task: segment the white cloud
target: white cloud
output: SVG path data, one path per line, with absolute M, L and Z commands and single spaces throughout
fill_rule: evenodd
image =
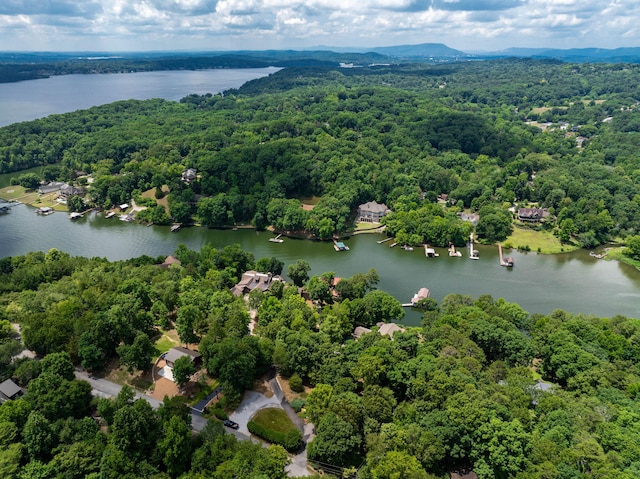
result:
M 129 50 L 197 48 L 201 49 L 294 48 L 323 44 L 327 45 L 378 46 L 407 43 L 440 42 L 462 50 L 497 49 L 511 46 L 552 47 L 599 47 L 640 46 L 640 2 L 632 0 L 469 0 L 48 0 L 0 0 L 0 50 L 83 49 L 125 49 Z

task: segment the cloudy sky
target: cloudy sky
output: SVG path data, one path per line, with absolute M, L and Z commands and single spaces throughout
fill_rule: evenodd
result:
M 423 43 L 441 43 L 464 51 L 497 50 L 514 46 L 567 48 L 582 47 L 611 48 L 640 45 L 640 2 L 636 0 L 165 0 L 0 0 L 0 50 L 21 51 L 105 51 L 262 49 L 301 48 L 323 45 L 368 47 Z

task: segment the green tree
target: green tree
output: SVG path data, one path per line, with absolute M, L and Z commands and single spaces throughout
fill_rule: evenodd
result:
M 132 345 L 122 345 L 117 348 L 117 352 L 120 357 L 120 362 L 126 366 L 129 372 L 133 372 L 134 369 L 141 370 L 145 370 L 150 366 L 151 358 L 154 348 L 148 336 L 144 333 L 140 333 L 136 337 Z
M 172 477 L 177 477 L 188 469 L 191 452 L 191 431 L 187 424 L 179 417 L 173 416 L 165 426 L 164 436 L 160 441 L 158 445 L 162 458 L 164 464 L 167 470 Z
M 343 466 L 354 465 L 357 461 L 357 454 L 361 441 L 361 437 L 354 430 L 350 423 L 345 421 L 333 413 L 329 412 L 323 416 L 318 425 L 315 439 L 308 446 L 308 452 L 309 458 L 315 460 L 343 467 Z
M 640 260 L 640 235 L 630 237 L 625 240 L 626 246 L 624 250 L 624 254 L 636 260 Z
M 195 370 L 193 363 L 190 356 L 182 356 L 175 361 L 173 369 L 173 375 L 176 382 L 181 389 L 185 387 L 188 383 Z
M 301 287 L 304 285 L 309 278 L 308 274 L 311 269 L 309 263 L 305 260 L 298 259 L 295 263 L 288 266 L 287 271 L 287 275 L 293 282 L 296 286 Z
M 403 451 L 388 451 L 371 469 L 371 475 L 373 479 L 427 479 L 427 473 L 416 458 Z
M 35 189 L 39 187 L 40 183 L 40 178 L 37 174 L 33 173 L 23 173 L 18 178 L 18 184 L 26 189 Z
M 64 352 L 58 353 L 51 353 L 47 355 L 42 359 L 41 364 L 42 372 L 47 373 L 56 374 L 64 379 L 70 380 L 74 380 L 74 367 L 72 362 L 68 353 Z
M 49 420 L 38 411 L 32 411 L 29 416 L 22 432 L 24 442 L 29 455 L 32 459 L 43 460 L 47 460 L 51 457 L 51 453 L 56 443 L 56 438 Z

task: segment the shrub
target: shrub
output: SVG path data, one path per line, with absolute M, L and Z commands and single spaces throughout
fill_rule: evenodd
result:
M 228 419 L 228 415 L 224 410 L 219 408 L 215 408 L 212 413 L 216 416 L 215 417 L 221 420 L 225 420 Z
M 283 410 L 275 408 L 268 408 L 258 411 L 248 423 L 247 427 L 250 432 L 266 440 L 271 443 L 278 444 L 284 447 L 287 451 L 292 452 L 297 451 L 302 445 L 302 434 L 295 426 Z
M 298 399 L 293 400 L 290 405 L 296 412 L 300 412 L 305 405 L 306 404 L 306 400 L 298 398 Z
M 302 392 L 304 389 L 302 380 L 300 376 L 296 373 L 295 373 L 290 377 L 289 381 L 289 385 L 292 391 L 297 392 Z

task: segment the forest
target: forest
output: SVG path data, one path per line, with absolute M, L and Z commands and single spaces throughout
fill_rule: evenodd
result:
M 286 265 L 275 258 L 256 259 L 233 244 L 219 250 L 207 246 L 197 253 L 181 245 L 173 254 L 182 264 L 161 269 L 163 258 L 143 257 L 114 262 L 99 258 L 73 257 L 56 250 L 0 260 L 0 380 L 12 378 L 27 390 L 24 397 L 0 404 L 0 475 L 6 479 L 141 478 L 282 478 L 289 457 L 281 446 L 262 447 L 224 433 L 222 423 L 213 418 L 201 434 L 191 435 L 189 410 L 182 396 L 166 399 L 157 411 L 126 386 L 116 398 L 92 398 L 89 383 L 74 378 L 74 365 L 98 375 L 118 365 L 138 372 L 151 367 L 154 342 L 161 331 L 174 327 L 183 343 L 199 344 L 205 372 L 219 381 L 226 395 L 222 407 L 231 412 L 255 379 L 273 369 L 293 387 L 312 388 L 298 406 L 301 415 L 316 426 L 316 436 L 306 447 L 310 462 L 345 477 L 382 478 L 446 478 L 451 471 L 474 470 L 480 479 L 501 478 L 531 479 L 634 478 L 640 476 L 640 320 L 623 317 L 603 318 L 556 311 L 548 315 L 530 314 L 516 304 L 488 296 L 472 297 L 452 293 L 439 303 L 430 299 L 422 302 L 423 318 L 420 326 L 404 328 L 389 336 L 378 334 L 376 323 L 400 321 L 404 313 L 397 300 L 375 287 L 380 278 L 373 269 L 335 283 L 332 271 L 309 278 L 305 260 Z M 244 298 L 234 296 L 229 289 L 247 269 L 280 274 L 285 267 L 292 283 L 280 283 L 263 293 L 259 288 Z M 11 359 L 23 348 L 12 324 L 20 324 L 23 344 L 37 353 L 38 359 Z M 373 329 L 356 340 L 351 336 L 357 325 Z M 250 310 L 256 311 L 256 327 L 249 334 Z M 298 286 L 304 286 L 310 299 L 302 297 Z
M 463 244 L 470 228 L 455 215 L 463 211 L 481 213 L 476 232 L 481 242 L 503 241 L 510 233 L 513 205 L 547 207 L 551 219 L 540 227 L 552 232 L 563 241 L 589 249 L 613 240 L 637 238 L 640 224 L 640 168 L 636 151 L 640 143 L 639 66 L 631 64 L 568 64 L 550 60 L 505 59 L 467 63 L 383 65 L 363 68 L 291 67 L 218 95 L 190 95 L 177 102 L 158 100 L 121 102 L 0 128 L 0 173 L 16 172 L 15 183 L 30 184 L 33 174 L 20 175 L 20 170 L 43 164 L 44 172 L 36 181 L 73 180 L 79 171 L 92 176 L 87 203 L 100 208 L 110 208 L 155 187 L 157 197 L 167 196 L 169 210 L 156 212 L 159 222 L 196 222 L 212 228 L 244 224 L 323 239 L 350 233 L 357 205 L 374 200 L 386 204 L 394 213 L 387 218 L 389 234 L 398 235 L 410 243 Z M 185 168 L 197 169 L 197 180 L 187 183 L 180 179 Z M 448 196 L 447 208 L 433 208 L 440 195 Z M 317 198 L 312 209 L 301 207 L 306 198 Z

